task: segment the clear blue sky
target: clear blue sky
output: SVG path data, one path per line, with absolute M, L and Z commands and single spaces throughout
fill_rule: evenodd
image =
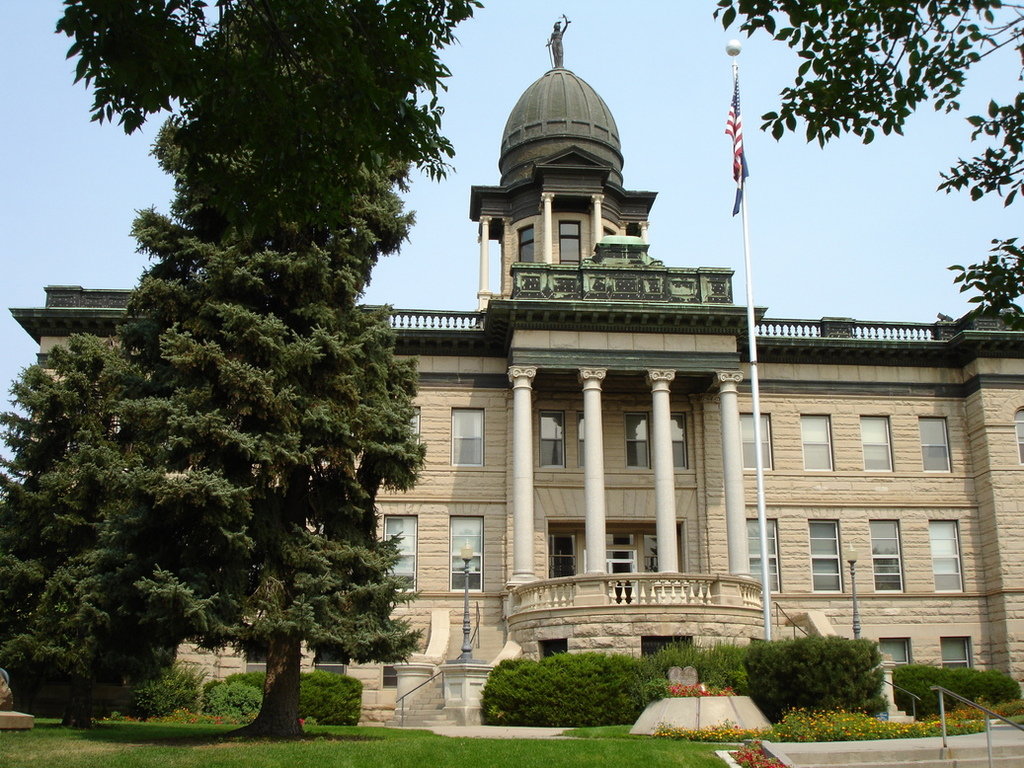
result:
M 625 157 L 625 186 L 630 189 L 659 191 L 650 229 L 651 255 L 673 266 L 725 266 L 737 270 L 736 295 L 743 297 L 740 219 L 733 219 L 729 140 L 722 131 L 731 93 L 730 60 L 723 51 L 729 35 L 712 19 L 713 1 L 646 0 L 629 4 L 608 0 L 564 0 L 558 5 L 536 0 L 493 0 L 458 32 L 460 43 L 443 54 L 451 70 L 444 130 L 456 146 L 455 171 L 444 182 L 416 181 L 407 201 L 419 220 L 405 249 L 379 266 L 366 301 L 408 308 L 474 309 L 477 280 L 476 226 L 468 220 L 469 186 L 498 183 L 497 158 L 503 124 L 520 94 L 549 67 L 545 42 L 555 19 L 563 12 L 573 21 L 565 37 L 565 64 L 601 93 L 617 119 Z M 777 318 L 853 317 L 864 319 L 932 322 L 938 311 L 959 317 L 969 306 L 952 284 L 947 265 L 982 259 L 992 238 L 1016 235 L 1020 213 L 994 199 L 973 203 L 965 196 L 935 192 L 939 172 L 972 150 L 964 116 L 983 110 L 988 98 L 1017 93 L 1016 71 L 1010 59 L 988 62 L 972 76 L 962 116 L 935 114 L 929 108 L 913 118 L 904 137 L 881 137 L 868 147 L 847 139 L 821 149 L 793 135 L 776 142 L 758 131 L 759 115 L 775 107 L 778 91 L 791 80 L 796 58 L 781 45 L 759 38 L 746 42 L 740 61 L 750 178 L 748 188 L 756 302 Z M 0 71 L 4 72 L 0 164 L 0 307 L 42 306 L 45 284 L 74 284 L 90 287 L 132 287 L 145 265 L 128 233 L 135 210 L 151 206 L 166 210 L 171 186 L 147 153 L 157 121 L 142 134 L 126 137 L 118 127 L 89 122 L 87 90 L 72 83 L 73 62 L 65 60 L 67 40 L 52 33 L 62 8 L 59 0 L 4 0 L 0 7 Z M 5 389 L 20 369 L 34 361 L 35 345 L 4 309 L 0 313 L 0 381 Z

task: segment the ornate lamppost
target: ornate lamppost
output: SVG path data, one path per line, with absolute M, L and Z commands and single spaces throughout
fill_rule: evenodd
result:
M 474 661 L 472 657 L 472 647 L 470 639 L 471 627 L 469 603 L 469 566 L 474 554 L 473 549 L 468 540 L 466 540 L 459 553 L 464 565 L 464 600 L 463 623 L 463 642 L 460 656 L 454 661 L 462 663 Z
M 861 628 L 858 599 L 856 588 L 856 565 L 858 558 L 858 552 L 853 546 L 849 545 L 844 548 L 844 558 L 849 565 L 850 574 L 852 605 L 852 626 L 854 639 L 861 639 Z

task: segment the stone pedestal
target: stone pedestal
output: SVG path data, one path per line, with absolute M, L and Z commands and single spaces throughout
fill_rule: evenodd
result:
M 771 724 L 748 696 L 711 696 L 706 697 L 668 698 L 651 702 L 640 716 L 631 730 L 630 734 L 653 735 L 659 726 L 663 726 L 693 730 L 731 723 L 742 729 L 755 729 L 768 728 Z
M 439 670 L 435 664 L 410 662 L 395 665 L 397 679 L 396 694 L 396 699 L 403 697 L 431 678 Z
M 32 729 L 34 725 L 34 717 L 31 715 L 7 710 L 9 711 L 0 711 L 0 731 L 7 730 L 25 730 Z
M 484 662 L 448 662 L 443 666 L 444 684 L 444 713 L 449 722 L 455 725 L 479 725 L 481 721 L 481 711 L 480 702 L 482 690 L 492 667 Z
M 894 692 L 892 676 L 896 664 L 886 656 L 881 666 L 883 671 L 884 678 L 883 689 L 883 694 L 887 704 L 887 719 L 892 722 L 914 722 L 914 718 L 897 708 L 894 698 Z

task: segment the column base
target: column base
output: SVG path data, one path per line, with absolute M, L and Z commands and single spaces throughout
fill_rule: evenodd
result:
M 531 583 L 540 579 L 533 573 L 514 573 L 509 579 L 506 584 L 506 587 L 521 585 Z
M 487 308 L 489 301 L 495 295 L 489 291 L 481 291 L 477 293 L 478 305 L 478 311 L 483 311 Z

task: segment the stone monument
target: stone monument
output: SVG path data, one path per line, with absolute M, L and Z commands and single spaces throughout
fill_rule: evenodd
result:
M 30 715 L 13 711 L 13 692 L 10 686 L 10 677 L 6 670 L 0 668 L 0 730 L 24 730 L 31 729 L 34 724 L 34 718 Z

